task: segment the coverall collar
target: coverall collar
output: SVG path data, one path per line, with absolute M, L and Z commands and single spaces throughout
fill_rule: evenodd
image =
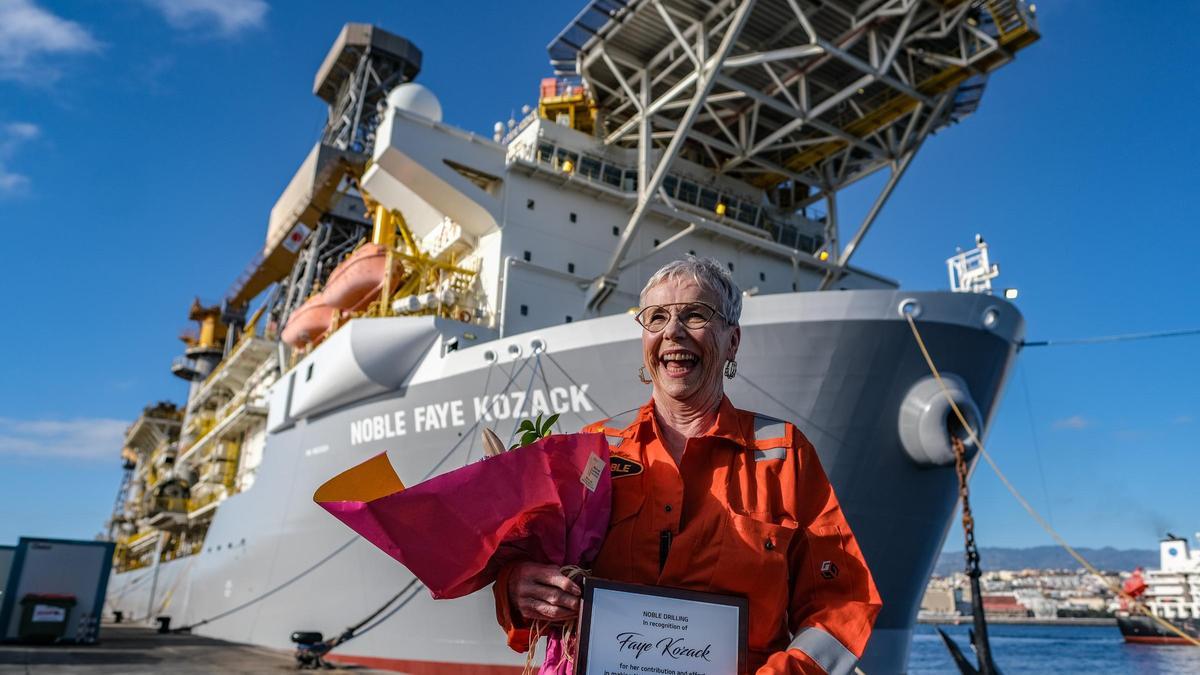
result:
M 707 431 L 702 434 L 697 438 L 713 438 L 727 440 L 742 448 L 749 448 L 754 446 L 753 427 L 752 417 L 743 420 L 727 396 L 723 394 L 717 413 L 717 418 L 713 426 Z M 655 404 L 652 397 L 639 411 L 638 423 L 634 428 L 636 433 L 643 433 L 646 439 L 654 435 L 654 416 Z

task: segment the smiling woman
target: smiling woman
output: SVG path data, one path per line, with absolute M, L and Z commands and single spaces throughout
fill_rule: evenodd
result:
M 596 578 L 742 596 L 749 599 L 749 665 L 761 675 L 792 673 L 850 673 L 864 650 L 881 603 L 865 561 L 811 444 L 793 424 L 735 408 L 724 393 L 724 379 L 736 377 L 736 358 L 740 341 L 741 291 L 719 261 L 690 257 L 668 264 L 653 275 L 642 292 L 637 321 L 642 327 L 643 365 L 637 376 L 652 387 L 651 400 L 641 407 L 588 426 L 583 431 L 604 433 L 610 443 L 613 493 L 612 520 L 592 571 Z M 520 562 L 503 569 L 494 586 L 498 618 L 513 648 L 524 652 L 529 643 L 531 622 L 571 620 L 579 610 L 580 587 L 554 566 Z

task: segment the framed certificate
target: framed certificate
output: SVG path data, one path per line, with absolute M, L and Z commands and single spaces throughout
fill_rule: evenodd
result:
M 578 653 L 577 675 L 718 675 L 743 674 L 747 673 L 748 600 L 742 597 L 616 582 L 592 578 L 584 583 Z

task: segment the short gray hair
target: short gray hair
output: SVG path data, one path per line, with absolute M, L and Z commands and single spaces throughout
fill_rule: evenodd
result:
M 730 325 L 738 325 L 742 307 L 742 293 L 728 270 L 719 262 L 712 258 L 699 258 L 689 254 L 685 259 L 673 261 L 665 265 L 652 275 L 640 293 L 639 302 L 644 305 L 646 294 L 654 287 L 666 281 L 674 279 L 688 279 L 694 281 L 703 289 L 719 298 L 718 309 L 726 318 Z

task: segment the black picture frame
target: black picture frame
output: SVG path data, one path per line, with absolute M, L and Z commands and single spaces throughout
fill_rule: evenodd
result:
M 594 603 L 594 595 L 597 590 L 610 590 L 643 595 L 736 607 L 738 611 L 738 624 L 737 675 L 748 675 L 748 634 L 749 602 L 746 597 L 705 592 L 669 587 L 644 585 L 593 578 L 587 578 L 583 585 L 577 657 L 576 661 L 577 667 L 576 675 L 588 675 L 587 664 L 591 626 L 591 616 Z

